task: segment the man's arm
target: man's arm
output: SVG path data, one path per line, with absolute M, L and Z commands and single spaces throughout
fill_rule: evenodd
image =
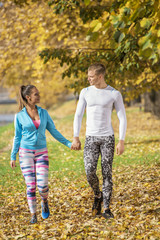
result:
M 119 140 L 119 142 L 116 147 L 116 153 L 117 155 L 121 155 L 124 151 L 124 140 Z
M 118 92 L 115 102 L 115 107 L 119 121 L 119 141 L 116 148 L 116 154 L 121 155 L 124 151 L 124 143 L 126 131 L 127 125 L 127 121 L 126 116 L 125 109 L 122 96 L 120 92 Z
M 81 127 L 82 120 L 84 112 L 86 107 L 86 103 L 84 93 L 85 95 L 85 89 L 82 89 L 81 93 L 80 94 L 79 99 L 76 110 L 74 118 L 74 122 L 73 127 L 74 135 L 72 144 L 71 149 L 78 150 L 82 149 L 81 148 L 81 143 L 79 139 L 79 135 Z

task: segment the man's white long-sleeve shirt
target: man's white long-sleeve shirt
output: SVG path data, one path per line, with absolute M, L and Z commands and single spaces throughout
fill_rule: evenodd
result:
M 86 107 L 86 136 L 109 136 L 114 134 L 114 133 L 111 122 L 111 116 L 113 108 L 113 104 L 114 104 L 119 120 L 119 140 L 124 140 L 125 138 L 126 129 L 127 125 L 126 115 L 124 105 L 121 93 L 112 87 L 108 85 L 107 87 L 103 89 L 99 89 L 94 86 L 92 86 L 82 89 L 77 106 L 77 107 L 74 119 L 74 137 L 78 137 L 80 132 L 81 124 L 83 116 Z

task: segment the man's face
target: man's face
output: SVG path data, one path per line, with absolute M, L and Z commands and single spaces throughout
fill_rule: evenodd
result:
M 88 80 L 90 84 L 90 85 L 94 85 L 99 83 L 100 81 L 100 75 L 97 75 L 95 72 L 95 70 L 92 70 L 88 71 Z

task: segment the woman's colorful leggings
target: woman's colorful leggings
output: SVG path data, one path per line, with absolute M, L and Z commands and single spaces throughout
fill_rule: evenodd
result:
M 31 213 L 35 213 L 36 211 L 36 182 L 40 194 L 42 199 L 43 200 L 47 199 L 49 190 L 48 185 L 48 171 L 49 165 L 48 156 L 48 152 L 47 148 L 46 148 L 35 150 L 26 149 L 20 148 L 19 151 L 19 157 L 20 165 L 22 172 L 23 176 L 24 176 L 27 187 L 27 197 L 29 208 Z

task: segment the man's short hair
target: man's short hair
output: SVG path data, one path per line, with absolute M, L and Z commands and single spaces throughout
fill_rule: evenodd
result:
M 98 75 L 102 74 L 105 75 L 106 71 L 106 69 L 104 65 L 100 63 L 95 63 L 91 65 L 90 65 L 88 69 L 88 71 L 96 70 L 95 71 L 95 73 Z

